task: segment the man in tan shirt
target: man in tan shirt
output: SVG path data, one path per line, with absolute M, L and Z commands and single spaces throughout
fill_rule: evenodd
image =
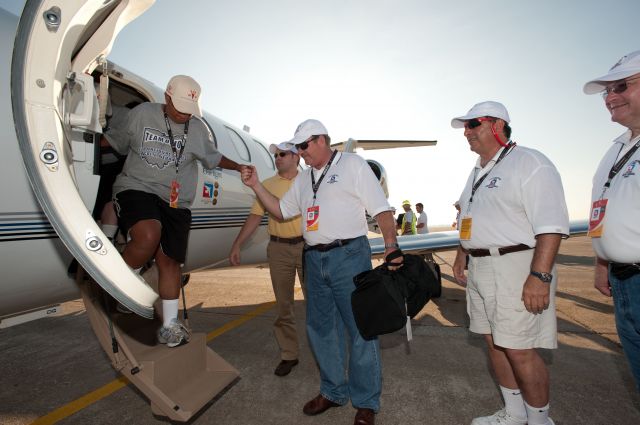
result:
M 287 220 L 278 220 L 269 214 L 268 229 L 270 240 L 267 251 L 271 277 L 277 308 L 277 317 L 274 323 L 274 332 L 281 351 L 281 361 L 276 368 L 274 373 L 278 376 L 286 376 L 298 362 L 298 339 L 296 330 L 294 308 L 294 288 L 296 271 L 302 284 L 302 253 L 304 244 L 300 216 Z M 263 182 L 268 191 L 280 199 L 287 192 L 298 173 L 299 156 L 293 144 L 284 142 L 277 145 L 273 144 L 268 148 L 274 156 L 277 170 L 277 174 Z M 233 244 L 229 256 L 229 260 L 232 265 L 240 265 L 240 248 L 259 226 L 265 211 L 261 202 L 256 199 L 250 213 Z

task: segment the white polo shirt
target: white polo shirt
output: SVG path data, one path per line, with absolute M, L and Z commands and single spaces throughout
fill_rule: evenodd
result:
M 356 154 L 338 152 L 318 188 L 314 205 L 311 172 L 315 172 L 315 179 L 317 183 L 324 169 L 316 170 L 310 167 L 297 176 L 291 188 L 280 200 L 280 208 L 285 220 L 301 213 L 303 237 L 308 245 L 325 244 L 338 239 L 348 239 L 363 236 L 368 233 L 368 229 L 365 210 L 373 217 L 382 212 L 391 210 L 380 184 L 366 161 Z M 314 206 L 319 206 L 318 229 L 310 231 L 307 228 L 307 211 Z
M 503 149 L 499 150 L 493 158 L 485 167 L 481 167 L 479 158 L 469 177 L 460 198 L 461 212 L 460 217 L 471 216 L 472 220 L 471 239 L 460 242 L 465 249 L 477 249 L 496 248 L 524 244 L 534 247 L 536 244 L 535 235 L 549 233 L 569 234 L 569 221 L 561 179 L 554 165 L 542 154 L 538 151 L 520 146 L 516 146 L 495 166 Z M 471 204 L 469 203 L 473 184 L 488 172 L 488 175 L 476 191 Z
M 427 220 L 427 216 L 425 212 L 423 210 L 418 217 L 417 222 L 417 224 L 424 224 L 423 228 L 418 228 L 417 230 L 418 234 L 427 234 L 428 232 Z
M 640 150 L 639 148 L 613 179 L 608 189 L 604 193 L 604 198 L 608 199 L 603 222 L 603 232 L 601 238 L 592 238 L 592 245 L 598 257 L 604 260 L 622 263 L 640 263 L 640 226 L 638 222 L 640 215 Z M 630 130 L 616 139 L 601 161 L 593 178 L 592 197 L 592 203 L 600 198 L 603 194 L 603 189 L 608 177 L 609 172 L 619 157 L 623 156 L 638 140 L 640 136 L 631 140 L 631 132 Z

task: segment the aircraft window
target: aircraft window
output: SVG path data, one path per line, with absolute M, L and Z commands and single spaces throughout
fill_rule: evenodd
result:
M 202 121 L 205 123 L 209 130 L 211 134 L 213 142 L 214 142 L 214 146 L 218 149 L 218 144 L 217 139 L 212 127 L 209 123 L 205 118 L 206 117 L 202 116 Z
M 249 150 L 246 144 L 240 135 L 234 130 L 228 127 L 225 127 L 232 141 L 232 145 L 238 154 L 241 159 L 250 162 L 251 158 Z
M 266 164 L 275 170 L 275 164 L 273 156 L 272 156 L 264 145 L 254 138 L 253 141 L 259 146 L 258 150 L 260 158 L 261 157 L 262 157 Z

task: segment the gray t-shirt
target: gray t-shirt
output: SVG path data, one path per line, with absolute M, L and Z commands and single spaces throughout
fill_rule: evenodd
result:
M 176 178 L 180 185 L 178 207 L 189 208 L 195 196 L 197 181 L 197 159 L 208 169 L 217 167 L 222 157 L 215 147 L 212 135 L 206 125 L 198 118 L 192 117 L 189 123 L 188 133 L 185 147 L 184 140 L 184 125 L 169 121 L 179 156 L 181 149 L 185 149 L 179 161 L 179 174 L 176 176 L 176 157 L 172 149 L 163 112 L 163 105 L 156 103 L 144 103 L 129 111 L 126 126 L 117 126 L 105 134 L 112 147 L 121 154 L 128 155 L 122 172 L 116 179 L 113 189 L 114 194 L 127 190 L 137 190 L 155 194 L 168 203 L 172 181 Z

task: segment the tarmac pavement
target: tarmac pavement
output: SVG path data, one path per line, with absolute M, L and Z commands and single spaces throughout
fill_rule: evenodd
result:
M 195 331 L 209 333 L 213 339 L 208 345 L 240 371 L 240 378 L 189 422 L 195 424 L 278 424 L 352 424 L 355 411 L 350 405 L 332 409 L 317 417 L 306 417 L 301 406 L 319 392 L 319 374 L 306 340 L 304 322 L 305 307 L 301 291 L 296 292 L 296 309 L 301 346 L 300 364 L 286 378 L 277 377 L 272 373 L 280 358 L 271 327 L 276 313 L 265 304 L 274 301 L 267 268 L 244 267 L 194 273 L 186 289 L 191 325 Z M 132 386 L 118 378 L 92 331 L 81 300 L 65 303 L 61 315 L 0 330 L 0 424 L 159 424 L 169 422 L 165 418 L 154 416 L 145 397 Z M 382 336 L 383 390 L 377 424 L 469 424 L 473 417 L 492 413 L 501 407 L 500 393 L 491 376 L 482 338 L 468 332 L 463 288 L 453 283 L 450 265 L 454 253 L 439 254 L 443 275 L 443 293 L 441 298 L 429 303 L 413 322 L 413 340 L 409 345 L 403 332 Z M 551 415 L 557 425 L 581 424 L 640 425 L 640 401 L 615 331 L 612 302 L 592 288 L 593 254 L 587 237 L 577 237 L 563 242 L 558 260 L 559 286 L 557 297 L 559 349 L 540 351 L 551 372 Z

